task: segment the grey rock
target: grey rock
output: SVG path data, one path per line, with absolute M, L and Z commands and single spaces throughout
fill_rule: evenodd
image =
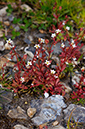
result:
M 23 119 L 26 120 L 27 118 L 27 116 L 25 110 L 24 110 L 19 106 L 18 105 L 17 109 L 8 110 L 10 111 L 6 114 L 11 118 L 19 119 Z
M 33 118 L 32 117 L 32 121 L 35 123 L 33 124 L 39 125 L 47 122 L 51 122 L 55 120 L 56 120 L 57 116 L 60 116 L 63 108 L 66 108 L 66 104 L 64 103 L 63 98 L 61 95 L 54 95 L 50 97 L 49 97 L 43 101 L 43 102 L 40 107 L 41 107 L 41 111 L 40 111 L 39 115 L 38 115 Z
M 30 44 L 31 44 L 31 41 L 29 39 L 25 38 L 24 41 L 25 43 Z
M 13 98 L 13 93 L 9 91 L 4 90 L 0 90 L 0 103 L 5 104 L 7 104 L 11 102 Z
M 15 30 L 16 31 L 20 31 L 20 27 L 18 25 L 14 28 Z
M 7 14 L 6 10 L 8 7 L 7 6 L 1 9 L 0 10 L 0 16 L 2 17 L 6 15 Z
M 24 51 L 26 52 L 30 52 L 29 51 L 33 53 L 34 55 L 36 50 L 34 47 L 26 47 Z
M 52 50 L 53 50 L 52 54 L 57 55 L 55 54 L 60 54 L 62 51 L 60 47 L 61 47 L 60 43 L 55 44 L 57 45 L 53 45 Z
M 10 22 L 11 21 L 12 22 L 14 18 L 13 14 L 12 16 L 11 14 L 8 18 Z
M 14 126 L 13 129 L 30 129 L 22 125 L 18 124 Z
M 34 37 L 41 38 L 45 38 L 46 34 L 44 33 L 34 33 Z
M 72 117 L 75 121 L 76 122 L 78 122 L 84 124 L 85 124 L 85 107 L 79 106 L 80 105 L 71 104 L 64 110 L 63 111 L 65 115 L 65 118 L 63 118 L 67 121 L 68 120 L 71 113 L 72 111 L 72 115 L 71 119 L 72 121 Z

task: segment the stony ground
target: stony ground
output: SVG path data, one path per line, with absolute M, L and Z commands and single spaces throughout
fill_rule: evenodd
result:
M 51 96 L 47 98 L 43 98 L 45 97 L 26 93 L 18 97 L 18 96 L 9 91 L 0 89 L 0 129 L 34 129 L 39 128 L 39 125 L 42 129 L 44 125 L 48 127 L 48 129 L 63 129 L 67 128 L 67 120 L 69 119 L 69 115 L 71 117 L 69 121 L 71 121 L 71 129 L 72 127 L 74 128 L 76 123 L 79 122 L 79 123 L 76 129 L 85 129 L 85 103 L 84 105 L 80 104 L 72 104 L 72 102 L 69 97 L 69 93 L 73 90 L 69 86 L 69 78 L 67 77 L 63 79 L 62 78 L 62 83 L 66 86 L 67 90 L 67 94 L 63 99 L 63 97 L 59 95 Z M 2 23 L 4 27 L 0 29 L 0 69 L 3 65 L 3 64 L 7 62 L 8 58 L 10 58 L 9 52 L 9 48 L 6 47 L 6 43 L 3 36 L 3 33 L 5 33 L 5 37 L 7 37 L 7 39 L 11 37 L 11 31 L 10 26 L 12 26 L 17 30 L 15 31 L 20 31 L 20 36 L 17 37 L 13 40 L 15 45 L 17 46 L 17 50 L 20 55 L 22 56 L 24 52 L 25 47 L 29 46 L 28 55 L 29 55 L 28 59 L 32 58 L 32 54 L 34 54 L 35 50 L 33 46 L 37 43 L 39 37 L 40 38 L 45 38 L 50 39 L 50 35 L 46 32 L 37 30 L 33 30 L 29 28 L 27 32 L 22 31 L 19 27 L 18 25 L 14 25 L 12 22 L 14 17 L 14 13 L 9 16 L 8 17 L 6 11 L 7 7 L 1 7 L 0 10 L 0 20 Z M 54 50 L 53 57 L 52 57 L 58 64 L 58 59 L 57 55 L 61 52 L 60 45 L 58 44 L 53 48 Z M 14 57 L 7 65 L 8 69 L 9 67 L 9 71 L 12 75 L 11 69 L 12 70 L 14 65 L 16 62 L 16 57 Z M 78 81 L 79 81 L 79 74 L 75 74 L 73 80 Z M 82 52 L 84 55 L 85 51 L 85 45 L 82 49 Z M 65 45 L 68 45 L 67 41 Z M 85 63 L 85 60 L 83 60 L 83 63 Z M 54 63 L 53 65 L 50 67 L 54 67 Z M 4 86 L 0 85 L 2 89 L 2 87 Z

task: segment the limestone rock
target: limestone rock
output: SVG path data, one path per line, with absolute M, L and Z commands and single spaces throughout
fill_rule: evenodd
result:
M 2 68 L 5 63 L 6 65 L 6 66 L 10 67 L 14 67 L 15 63 L 9 61 L 8 63 L 8 57 L 7 59 L 5 54 L 5 57 L 1 57 L 0 60 L 0 70 Z
M 27 113 L 30 118 L 31 118 L 35 115 L 36 111 L 36 108 L 28 108 Z
M 30 10 L 31 10 L 33 9 L 26 4 L 22 4 L 24 5 L 21 5 L 21 9 L 25 9 L 26 13 L 27 12 Z
M 64 126 L 58 125 L 54 127 L 48 127 L 48 129 L 67 129 L 63 127 Z
M 75 122 L 78 122 L 83 124 L 85 124 L 85 107 L 79 106 L 80 105 L 70 104 L 65 110 L 62 111 L 64 112 L 65 115 L 65 118 L 64 118 L 67 121 L 69 119 L 69 116 L 70 116 L 71 112 L 72 112 L 72 116 L 71 119 L 73 118 L 75 120 Z M 73 111 L 73 112 L 72 112 Z
M 6 13 L 6 9 L 9 8 L 7 6 L 1 9 L 0 10 L 0 16 L 2 16 L 2 17 L 6 15 L 7 11 Z
M 5 47 L 4 46 L 4 42 L 2 41 L 0 41 L 0 51 L 4 51 Z
M 19 106 L 18 105 L 17 109 L 8 110 L 10 111 L 6 114 L 11 118 L 20 119 L 25 119 L 26 121 L 27 117 L 27 114 L 26 116 L 25 110 L 24 110 Z
M 4 23 L 7 27 L 8 26 L 10 25 L 9 21 L 4 21 Z
M 53 126 L 55 126 L 59 124 L 59 122 L 57 120 L 53 122 Z
M 18 124 L 14 126 L 13 129 L 30 129 L 22 125 Z
M 56 120 L 57 116 L 60 116 L 63 108 L 66 108 L 66 104 L 64 103 L 63 98 L 61 95 L 53 95 L 45 99 L 44 100 L 40 107 L 41 107 L 41 111 L 40 111 L 39 115 L 36 116 L 32 118 L 32 120 L 34 123 L 34 124 L 39 126 L 39 125 L 50 122 Z

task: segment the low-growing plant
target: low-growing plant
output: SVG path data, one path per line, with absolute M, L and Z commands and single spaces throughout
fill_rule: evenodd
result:
M 20 32 L 13 30 L 12 33 L 12 39 L 14 39 L 18 36 L 20 36 Z
M 11 40 L 9 40 L 8 45 L 10 45 L 12 49 L 10 53 L 11 57 L 11 59 L 15 56 L 16 56 L 17 62 L 14 67 L 13 69 L 15 73 L 13 80 L 12 78 L 12 83 L 7 87 L 11 89 L 13 88 L 14 92 L 18 92 L 19 93 L 24 91 L 25 90 L 29 91 L 28 90 L 30 89 L 38 94 L 43 94 L 46 92 L 50 94 L 60 94 L 64 95 L 65 93 L 65 87 L 61 82 L 60 76 L 62 72 L 68 72 L 72 72 L 75 67 L 76 66 L 78 65 L 78 61 L 80 61 L 82 57 L 80 52 L 80 48 L 84 45 L 83 44 L 79 44 L 85 34 L 85 30 L 81 28 L 79 33 L 75 33 L 75 39 L 70 39 L 69 34 L 70 27 L 65 25 L 67 24 L 69 19 L 68 18 L 66 14 L 64 21 L 59 21 L 59 14 L 57 15 L 54 13 L 53 15 L 55 18 L 57 22 L 57 29 L 55 25 L 52 25 L 52 26 L 49 31 L 51 34 L 52 42 L 50 43 L 48 39 L 45 39 L 39 38 L 38 42 L 40 42 L 34 46 L 36 50 L 34 56 L 32 60 L 28 60 L 28 62 L 26 62 L 27 54 L 26 54 L 22 57 L 17 53 L 16 48 Z M 62 52 L 59 55 L 60 64 L 56 64 L 56 68 L 55 69 L 51 69 L 52 58 L 51 60 L 53 50 L 52 49 L 53 45 L 57 45 L 55 44 L 60 43 Z M 83 86 L 81 86 L 83 82 L 84 84 L 85 82 L 84 76 L 81 76 L 80 81 L 80 82 L 78 85 L 77 83 L 74 85 L 75 89 L 72 95 L 73 100 L 75 97 L 76 99 L 83 98 L 84 96 L 85 90 Z M 25 19 L 24 22 L 27 23 L 27 19 Z M 68 45 L 65 44 L 66 40 L 68 43 Z M 49 46 L 50 44 L 50 48 Z

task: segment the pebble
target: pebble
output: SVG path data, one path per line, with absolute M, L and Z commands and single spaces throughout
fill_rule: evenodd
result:
M 4 24 L 7 26 L 11 25 L 10 24 L 10 22 L 8 21 L 4 21 Z
M 9 110 L 7 114 L 10 118 L 21 119 L 27 120 L 27 116 L 25 112 L 25 110 L 24 110 L 19 106 L 15 109 Z
M 25 4 L 21 5 L 21 7 L 22 11 L 23 9 L 27 12 L 30 10 L 32 10 L 32 8 L 26 4 Z
M 22 125 L 18 124 L 14 126 L 13 129 L 30 129 Z
M 28 108 L 27 111 L 27 115 L 31 118 L 35 115 L 36 111 L 36 108 Z
M 0 10 L 0 16 L 2 17 L 6 15 L 7 14 L 6 10 L 8 7 L 7 6 L 1 9 Z
M 53 122 L 53 126 L 55 126 L 59 124 L 60 123 L 56 120 L 57 121 Z

